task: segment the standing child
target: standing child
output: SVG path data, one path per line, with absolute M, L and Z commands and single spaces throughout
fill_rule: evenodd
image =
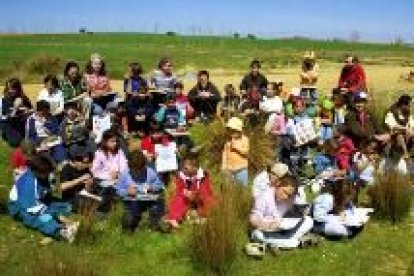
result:
M 98 186 L 98 194 L 103 197 L 101 205 L 97 210 L 105 215 L 109 212 L 115 196 L 115 186 L 119 178 L 120 174 L 128 169 L 128 165 L 126 157 L 124 153 L 120 147 L 118 134 L 110 129 L 104 132 L 100 148 L 95 154 L 92 164 L 92 174 Z
M 210 174 L 199 166 L 198 158 L 192 155 L 187 155 L 184 159 L 182 169 L 178 174 L 176 178 L 176 183 L 174 195 L 172 197 L 169 206 L 169 212 L 167 216 L 167 221 L 171 224 L 173 228 L 178 228 L 180 222 L 182 222 L 187 213 L 191 209 L 195 209 L 200 217 L 206 217 L 213 203 L 214 199 L 212 188 L 212 184 L 210 178 Z
M 249 185 L 248 184 L 248 161 L 249 145 L 249 141 L 248 137 L 243 134 L 243 121 L 237 117 L 233 117 L 227 122 L 226 126 L 229 133 L 229 138 L 226 142 L 222 154 L 222 170 L 231 174 L 235 181 L 245 186 Z

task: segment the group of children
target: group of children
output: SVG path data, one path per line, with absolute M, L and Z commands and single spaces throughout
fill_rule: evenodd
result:
M 85 199 L 96 202 L 98 219 L 105 220 L 116 200 L 123 202 L 124 212 L 121 223 L 123 231 L 132 232 L 138 227 L 143 212 L 149 211 L 150 227 L 156 231 L 169 231 L 178 228 L 188 215 L 195 214 L 201 223 L 217 201 L 209 172 L 201 167 L 195 153 L 197 149 L 186 130 L 194 123 L 208 124 L 217 117 L 225 118 L 228 135 L 223 147 L 221 170 L 236 182 L 246 187 L 251 179 L 254 204 L 250 217 L 252 243 L 245 248 L 250 255 L 263 255 L 263 243 L 275 249 L 304 246 L 315 243 L 315 233 L 331 237 L 352 237 L 361 231 L 368 218 L 369 209 L 357 208 L 359 188 L 368 185 L 374 185 L 376 172 L 393 169 L 405 174 L 412 173 L 414 124 L 410 109 L 412 98 L 405 94 L 388 110 L 381 128 L 367 108 L 368 96 L 362 89 L 365 84 L 365 74 L 357 59 L 351 57 L 346 60 L 338 85 L 330 96 L 322 96 L 317 89 L 319 67 L 316 62 L 314 52 L 307 52 L 304 57 L 299 87 L 287 93 L 282 81 L 269 82 L 260 72 L 261 63 L 255 59 L 251 64 L 251 71 L 242 79 L 239 95 L 232 84 L 225 85 L 223 97 L 209 78 L 209 73 L 203 70 L 198 73 L 196 85 L 187 93 L 172 69 L 171 59 L 164 58 L 158 63 L 158 68 L 150 78 L 144 79 L 142 66 L 138 63 L 131 63 L 124 81 L 124 100 L 112 91 L 103 58 L 93 53 L 83 76 L 76 62 L 68 62 L 61 79 L 49 74 L 44 79 L 45 88 L 39 93 L 35 108 L 24 93 L 20 81 L 14 78 L 7 81 L 2 102 L 2 137 L 15 149 L 10 157 L 15 179 L 9 202 L 10 214 L 25 225 L 52 237 L 73 241 L 80 224 L 67 218 L 71 212 L 79 212 Z M 256 176 L 249 175 L 249 151 L 254 149 L 244 131 L 244 126 L 258 123 L 274 140 L 275 163 Z M 164 192 L 174 174 L 175 191 L 167 204 Z M 304 191 L 308 185 L 315 194 L 314 202 L 309 202 Z M 56 197 L 56 189 L 60 191 L 60 197 Z

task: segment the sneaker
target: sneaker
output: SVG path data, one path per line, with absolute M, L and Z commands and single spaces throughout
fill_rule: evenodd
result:
M 247 243 L 245 247 L 245 251 L 248 256 L 253 257 L 257 259 L 262 259 L 265 254 L 266 248 L 265 244 L 261 243 Z
M 306 234 L 299 239 L 299 247 L 301 248 L 305 248 L 313 246 L 317 246 L 319 244 L 320 240 L 318 236 L 314 234 L 310 233 L 309 233 L 307 234 Z
M 72 243 L 74 242 L 76 233 L 72 227 L 69 227 L 61 229 L 60 233 L 62 237 L 70 243 Z

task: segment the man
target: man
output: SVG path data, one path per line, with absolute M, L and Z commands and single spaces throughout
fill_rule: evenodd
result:
M 254 86 L 257 86 L 262 94 L 267 91 L 268 81 L 265 76 L 260 73 L 261 66 L 261 62 L 258 60 L 253 60 L 250 65 L 251 71 L 246 75 L 244 77 L 240 85 L 240 89 L 242 96 L 246 93 L 248 89 Z
M 413 147 L 414 131 L 414 119 L 411 113 L 410 109 L 412 101 L 412 97 L 406 94 L 399 97 L 397 102 L 392 105 L 386 114 L 385 119 L 385 124 L 394 140 L 404 151 L 404 155 L 408 155 L 409 148 Z
M 191 105 L 194 109 L 197 117 L 206 117 L 210 120 L 216 114 L 217 104 L 221 99 L 220 94 L 217 88 L 209 79 L 209 72 L 205 70 L 198 71 L 197 80 L 197 84 L 189 91 L 188 95 L 188 99 Z

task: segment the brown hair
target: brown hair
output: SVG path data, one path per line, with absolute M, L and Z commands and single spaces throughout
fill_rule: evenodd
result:
M 140 150 L 134 150 L 130 152 L 129 165 L 130 171 L 133 173 L 141 173 L 146 167 L 146 160 L 144 155 L 142 151 Z

